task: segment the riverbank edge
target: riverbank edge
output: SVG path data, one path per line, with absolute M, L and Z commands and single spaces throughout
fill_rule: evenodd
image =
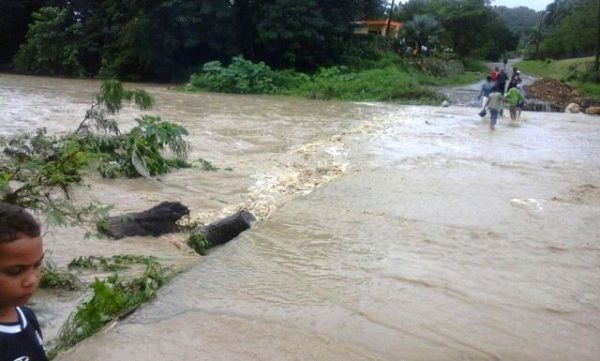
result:
M 225 66 L 219 62 L 206 63 L 201 71 L 191 75 L 187 84 L 176 87 L 178 91 L 193 92 L 287 96 L 307 99 L 347 101 L 376 101 L 407 105 L 435 105 L 447 100 L 447 96 L 438 90 L 444 86 L 457 86 L 473 83 L 484 78 L 487 71 L 484 61 L 471 59 L 447 59 L 439 57 L 405 58 L 392 54 L 387 54 L 370 67 L 362 69 L 351 69 L 342 65 L 322 68 L 311 74 L 287 70 L 274 70 L 262 63 L 253 63 L 242 58 L 237 58 L 230 64 Z

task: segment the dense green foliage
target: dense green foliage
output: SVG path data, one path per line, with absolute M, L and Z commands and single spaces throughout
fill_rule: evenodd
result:
M 547 12 L 541 29 L 533 29 L 532 34 L 532 44 L 541 41 L 538 46 L 529 46 L 528 55 L 533 58 L 566 58 L 593 55 L 598 35 L 598 0 L 555 0 L 552 4 L 548 5 Z
M 410 20 L 405 23 L 402 29 L 402 33 L 407 43 L 411 45 L 418 53 L 422 46 L 429 48 L 439 45 L 439 37 L 443 31 L 442 27 L 434 17 L 429 15 L 421 15 L 417 14 Z
M 426 85 L 438 85 L 461 84 L 480 79 L 481 73 L 464 73 L 463 65 L 460 61 L 429 57 L 406 60 L 392 53 L 382 53 L 377 61 L 373 60 L 368 68 L 365 64 L 358 69 L 342 66 L 337 66 L 322 68 L 312 74 L 307 74 L 289 70 L 273 70 L 261 63 L 255 64 L 238 57 L 228 68 L 213 62 L 207 63 L 200 73 L 192 75 L 186 89 L 193 90 L 201 89 L 216 92 L 295 95 L 316 99 L 369 100 L 386 101 L 384 100 L 429 102 L 443 99 L 441 95 L 427 88 Z M 478 61 L 469 61 L 469 66 L 476 68 L 468 70 L 476 72 L 487 71 Z
M 220 74 L 218 80 L 228 82 L 218 68 L 235 63 L 234 67 L 243 65 L 232 57 L 239 55 L 255 64 L 263 63 L 274 69 L 290 69 L 311 73 L 319 69 L 337 65 L 356 67 L 368 66 L 373 49 L 379 46 L 404 52 L 404 48 L 415 43 L 425 45 L 439 52 L 450 51 L 462 56 L 496 58 L 516 45 L 516 40 L 485 0 L 412 0 L 402 5 L 393 17 L 407 22 L 406 39 L 368 39 L 353 34 L 353 22 L 367 18 L 385 19 L 388 3 L 382 0 L 232 0 L 209 0 L 205 1 L 175 0 L 166 1 L 86 0 L 24 1 L 29 6 L 20 5 L 14 0 L 6 0 L 19 16 L 17 20 L 0 24 L 0 29 L 10 33 L 14 29 L 23 32 L 23 22 L 29 22 L 29 33 L 13 62 L 21 72 L 45 74 L 86 75 L 132 79 L 175 80 L 185 78 L 208 62 Z M 252 86 L 241 81 L 237 86 L 240 93 L 253 92 Z M 0 57 L 9 58 L 14 54 L 3 53 Z M 207 79 L 198 79 L 205 88 Z M 213 86 L 230 87 L 227 83 Z M 8 46 L 3 52 L 11 51 Z
M 62 75 L 66 74 L 84 76 L 84 70 L 79 58 L 83 41 L 82 23 L 71 23 L 67 9 L 62 9 L 55 7 L 45 7 L 32 14 L 34 21 L 29 27 L 26 37 L 26 41 L 20 48 L 14 59 L 15 66 L 18 70 L 26 73 L 39 74 Z
M 15 60 L 21 71 L 48 74 L 64 73 L 74 75 L 86 74 L 120 78 L 170 80 L 187 76 L 190 69 L 212 60 L 228 61 L 234 55 L 239 54 L 254 61 L 264 61 L 274 67 L 292 67 L 307 69 L 338 62 L 352 33 L 351 22 L 369 16 L 383 15 L 383 0 L 271 0 L 265 1 L 241 0 L 217 0 L 195 1 L 188 0 L 148 1 L 107 0 L 93 1 L 80 0 L 30 1 L 20 4 L 15 0 L 5 0 L 18 17 L 0 25 L 0 33 L 11 33 L 14 29 L 22 33 L 31 25 L 25 48 L 39 49 L 50 48 L 57 68 L 39 67 L 28 63 L 24 50 Z M 14 41 L 24 42 L 21 35 L 17 40 L 5 39 L 11 46 L 1 49 L 0 58 L 9 59 L 14 55 Z M 35 11 L 49 13 L 43 18 L 30 16 Z M 55 6 L 42 11 L 40 6 Z M 62 40 L 72 40 L 68 47 Z
M 240 56 L 233 58 L 231 64 L 225 67 L 218 61 L 214 61 L 204 64 L 200 73 L 193 74 L 190 79 L 190 86 L 205 89 L 212 91 L 219 92 L 265 94 L 273 93 L 275 89 L 277 74 L 268 66 L 261 62 L 256 64 L 249 61 Z

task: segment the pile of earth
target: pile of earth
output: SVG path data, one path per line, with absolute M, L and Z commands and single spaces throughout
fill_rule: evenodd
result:
M 570 103 L 581 103 L 583 99 L 579 93 L 569 85 L 553 79 L 544 79 L 542 78 L 529 85 L 524 86 L 527 96 L 533 98 L 560 105 L 564 108 Z
M 542 78 L 528 85 L 524 86 L 526 93 L 526 97 L 531 107 L 537 107 L 530 110 L 548 110 L 562 112 L 569 103 L 577 103 L 583 110 L 590 106 L 598 105 L 598 101 L 584 97 L 569 85 L 560 81 L 553 79 L 546 79 Z M 546 109 L 541 106 L 546 106 Z

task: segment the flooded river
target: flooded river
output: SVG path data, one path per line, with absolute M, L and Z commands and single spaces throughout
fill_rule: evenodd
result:
M 152 113 L 183 124 L 191 133 L 192 159 L 202 158 L 227 171 L 207 172 L 194 168 L 147 180 L 104 180 L 92 175 L 88 188 L 77 190 L 77 200 L 97 199 L 115 205 L 115 212 L 143 210 L 163 200 L 181 201 L 191 208 L 193 217 L 208 223 L 243 207 L 258 215 L 259 223 L 233 241 L 201 258 L 187 250 L 178 234 L 156 238 L 134 237 L 120 241 L 84 240 L 81 229 L 53 230 L 46 235 L 46 244 L 60 266 L 79 255 L 131 253 L 156 255 L 166 263 L 186 265 L 187 270 L 161 290 L 156 298 L 133 315 L 59 356 L 59 360 L 472 360 L 596 360 L 600 354 L 600 119 L 581 114 L 524 113 L 522 121 L 512 123 L 504 117 L 494 133 L 477 116 L 478 108 L 401 106 L 391 104 L 322 102 L 278 97 L 179 93 L 161 86 L 143 85 L 157 100 Z M 0 75 L 0 133 L 6 135 L 42 125 L 57 133 L 77 126 L 98 87 L 98 82 Z M 50 330 L 60 316 L 45 316 Z M 127 108 L 121 116 L 130 120 L 137 112 Z

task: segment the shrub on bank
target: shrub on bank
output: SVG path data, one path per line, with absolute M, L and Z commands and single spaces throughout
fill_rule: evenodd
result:
M 200 88 L 215 92 L 219 92 L 245 94 L 269 94 L 274 92 L 275 88 L 275 84 L 278 76 L 276 72 L 262 62 L 258 63 L 253 63 L 240 56 L 233 58 L 231 64 L 227 66 L 223 66 L 220 61 L 212 61 L 204 64 L 201 72 L 191 76 L 189 85 L 194 88 Z
M 422 62 L 429 71 L 425 72 L 418 66 L 393 54 L 383 56 L 368 69 L 353 70 L 346 66 L 335 66 L 319 69 L 311 75 L 289 70 L 273 70 L 263 63 L 255 64 L 240 57 L 234 57 L 230 66 L 224 66 L 219 62 L 210 62 L 205 64 L 201 72 L 192 75 L 185 90 L 204 90 L 227 93 L 278 94 L 302 96 L 315 99 L 337 99 L 357 101 L 414 100 L 439 100 L 441 96 L 434 91 L 427 88 L 423 85 L 438 85 L 436 79 L 446 79 L 450 82 L 464 82 L 464 78 L 457 81 L 459 75 L 447 78 L 450 74 L 464 74 L 462 65 L 455 70 L 439 61 L 429 60 Z

